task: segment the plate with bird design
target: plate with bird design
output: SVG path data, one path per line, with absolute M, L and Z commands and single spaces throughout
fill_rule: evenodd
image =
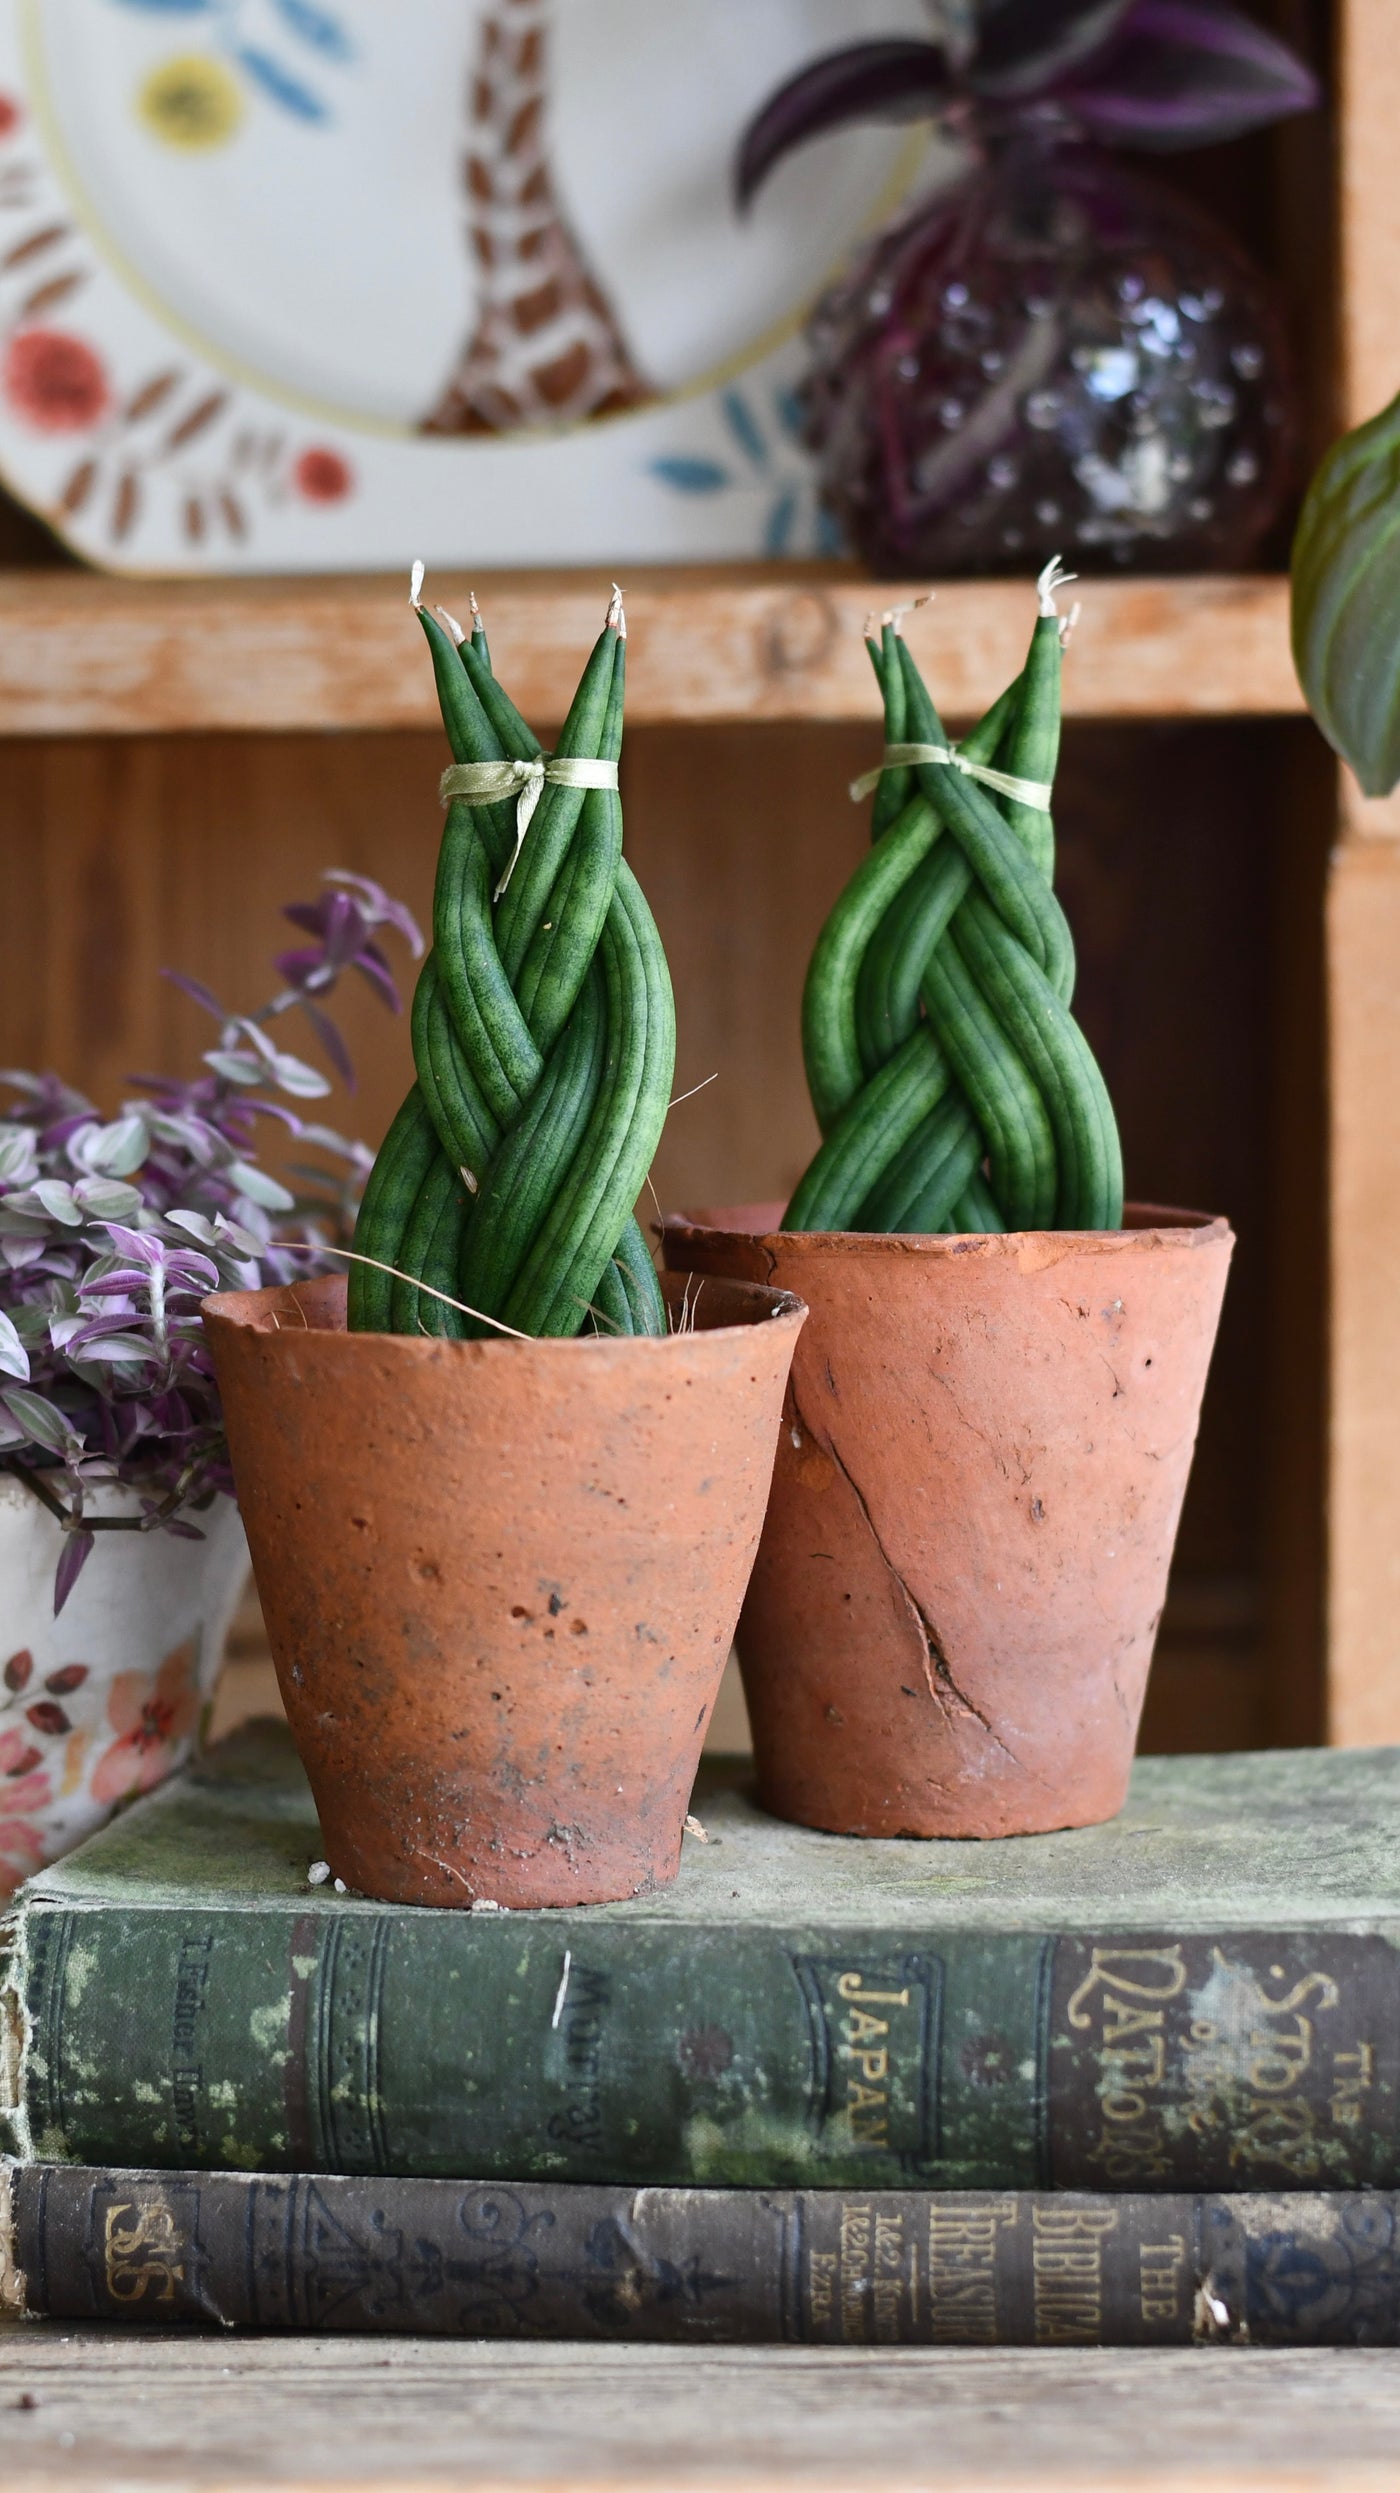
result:
M 751 110 L 795 67 L 857 35 L 926 32 L 924 0 L 535 0 L 0 0 L 0 476 L 90 561 L 150 573 L 383 568 L 413 557 L 490 566 L 758 557 L 832 550 L 801 433 L 802 320 L 818 292 L 926 164 L 923 139 L 879 129 L 813 146 L 781 171 L 746 218 L 733 208 L 730 173 L 736 138 Z

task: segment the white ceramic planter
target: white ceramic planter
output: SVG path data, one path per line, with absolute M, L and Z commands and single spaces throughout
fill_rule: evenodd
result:
M 60 1617 L 53 1616 L 53 1583 L 61 1536 L 57 1522 L 22 1483 L 0 1474 L 0 1896 L 103 1824 L 119 1806 L 188 1762 L 207 1720 L 230 1621 L 246 1577 L 249 1560 L 241 1520 L 232 1499 L 221 1496 L 194 1518 L 206 1536 L 197 1542 L 163 1533 L 101 1533 Z M 139 1513 L 136 1493 L 112 1487 L 89 1502 L 95 1514 Z

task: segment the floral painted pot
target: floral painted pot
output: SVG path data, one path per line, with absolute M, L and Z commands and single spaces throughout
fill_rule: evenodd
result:
M 203 1735 L 231 1619 L 248 1572 L 247 1546 L 236 1505 L 222 1494 L 196 1518 L 205 1538 L 192 1541 L 162 1532 L 101 1534 L 60 1616 L 53 1616 L 53 1588 L 61 1528 L 32 1492 L 12 1475 L 0 1475 L 0 1897 L 93 1832 L 124 1804 L 185 1764 Z M 115 1487 L 89 1495 L 89 1510 L 98 1516 L 140 1512 L 136 1492 Z

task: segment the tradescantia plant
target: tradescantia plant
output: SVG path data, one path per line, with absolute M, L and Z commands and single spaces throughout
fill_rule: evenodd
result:
M 1292 634 L 1295 663 L 1306 698 L 1317 722 L 1369 795 L 1387 795 L 1400 781 L 1400 434 L 1399 396 L 1383 412 L 1340 439 L 1322 460 L 1306 496 L 1292 555 Z
M 133 1077 L 138 1093 L 107 1121 L 92 1101 L 51 1074 L 0 1073 L 9 1100 L 0 1109 L 0 1464 L 20 1478 L 63 1525 L 54 1607 L 61 1610 L 100 1531 L 143 1529 L 201 1538 L 194 1516 L 215 1492 L 233 1490 L 219 1399 L 199 1320 L 199 1300 L 216 1288 L 254 1288 L 330 1267 L 331 1249 L 348 1235 L 371 1154 L 293 1107 L 329 1092 L 327 1076 L 279 1046 L 273 1027 L 294 1011 L 311 1025 L 337 1073 L 354 1080 L 342 1037 L 322 1007 L 344 972 L 353 967 L 392 1010 L 400 1003 L 379 935 L 391 928 L 421 954 L 422 942 L 410 913 L 360 875 L 331 873 L 323 896 L 284 911 L 308 940 L 278 957 L 279 990 L 253 1013 L 230 1013 L 199 980 L 168 973 L 220 1028 L 196 1078 Z M 272 1119 L 316 1156 L 293 1170 L 297 1194 L 260 1163 L 257 1126 Z M 92 1492 L 115 1482 L 139 1492 L 140 1516 L 94 1515 Z
M 1054 598 L 1067 577 L 1053 561 L 1038 581 L 1038 614 L 1025 667 L 959 747 L 951 746 L 894 613 L 867 636 L 885 712 L 885 763 L 852 788 L 857 797 L 875 788 L 871 849 L 829 916 L 812 958 L 804 993 L 803 1044 L 809 1087 L 824 1140 L 785 1213 L 785 1229 L 957 1233 L 1058 1228 L 1111 1229 L 1122 1225 L 1122 1165 L 1116 1122 L 1099 1069 L 1070 1010 L 1075 976 L 1073 941 L 1053 889 L 1054 835 L 1050 806 L 1059 744 L 1063 625 Z
M 667 1113 L 674 1059 L 674 1008 L 663 949 L 646 902 L 623 856 L 617 773 L 623 722 L 626 623 L 617 591 L 550 757 L 496 679 L 475 599 L 471 633 L 423 608 L 416 565 L 411 597 L 429 645 L 452 762 L 440 783 L 447 815 L 436 880 L 432 948 L 419 979 L 412 1019 L 416 1080 L 378 1153 L 357 1223 L 347 1316 L 351 1330 L 473 1336 L 501 1331 L 533 1336 L 664 1334 L 667 1317 L 652 1261 L 633 1215 Z
M 845 46 L 810 63 L 770 97 L 745 132 L 736 169 L 739 198 L 745 204 L 790 149 L 824 132 L 859 121 L 950 120 L 955 128 L 994 131 L 1009 124 L 1068 129 L 1103 143 L 1165 154 L 1225 140 L 1316 103 L 1317 83 L 1292 51 L 1227 0 L 985 0 L 979 9 L 939 7 L 935 0 L 933 40 L 878 39 Z

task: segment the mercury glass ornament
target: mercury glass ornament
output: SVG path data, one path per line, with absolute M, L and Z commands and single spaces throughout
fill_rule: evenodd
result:
M 1171 192 L 1088 146 L 1019 137 L 994 150 L 975 173 L 881 234 L 819 306 L 809 327 L 813 364 L 803 395 L 807 435 L 820 460 L 825 496 L 861 556 L 878 572 L 982 571 L 1017 567 L 1051 539 L 1082 563 L 1224 568 L 1246 560 L 1277 514 L 1297 446 L 1291 385 L 1280 318 L 1268 284 L 1223 229 Z

